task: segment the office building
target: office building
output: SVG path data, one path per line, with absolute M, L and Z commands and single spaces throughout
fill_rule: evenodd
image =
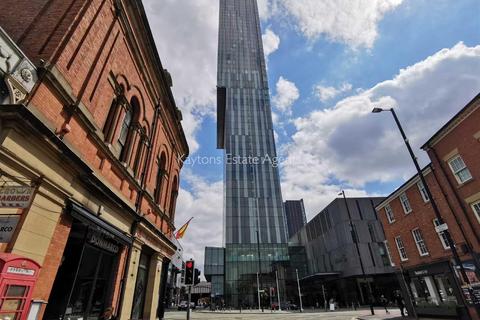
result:
M 306 275 L 301 278 L 302 287 L 305 297 L 304 302 L 306 306 L 322 306 L 332 298 L 341 306 L 364 305 L 369 304 L 371 297 L 378 300 L 382 293 L 389 299 L 393 300 L 393 290 L 398 287 L 387 249 L 384 243 L 385 238 L 381 224 L 377 217 L 375 206 L 384 198 L 347 198 L 345 203 L 344 198 L 337 198 L 311 220 L 290 239 L 290 245 L 305 246 L 308 267 Z

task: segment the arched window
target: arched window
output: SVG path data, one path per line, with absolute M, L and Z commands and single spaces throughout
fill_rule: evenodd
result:
M 120 157 L 123 161 L 126 157 L 127 144 L 129 136 L 130 127 L 132 123 L 133 114 L 132 109 L 133 108 L 127 107 L 124 116 L 121 126 L 120 134 L 119 135 L 118 142 L 120 146 Z
M 162 189 L 164 178 L 166 174 L 166 157 L 164 152 L 162 152 L 160 157 L 158 161 L 158 168 L 156 180 L 156 185 L 154 193 L 154 197 L 156 204 L 160 204 Z
M 172 188 L 172 192 L 170 198 L 170 209 L 169 207 L 170 218 L 173 219 L 175 211 L 177 197 L 178 195 L 178 181 L 177 176 L 175 176 L 173 181 Z
M 115 120 L 118 109 L 118 99 L 114 98 L 111 104 L 108 115 L 105 122 L 103 129 L 104 139 L 105 142 L 110 143 L 112 138 L 113 132 L 115 128 Z

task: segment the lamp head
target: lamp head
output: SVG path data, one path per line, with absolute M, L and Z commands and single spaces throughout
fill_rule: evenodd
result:
M 373 107 L 372 113 L 381 113 L 379 112 L 385 111 L 385 110 L 381 108 L 375 107 L 374 109 Z

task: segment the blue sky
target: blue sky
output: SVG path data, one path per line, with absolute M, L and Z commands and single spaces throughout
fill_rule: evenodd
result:
M 309 220 L 335 197 L 342 187 L 351 196 L 387 195 L 412 175 L 413 168 L 393 122 L 388 114 L 369 114 L 372 106 L 395 106 L 416 151 L 423 163 L 428 161 L 419 146 L 444 123 L 480 91 L 480 3 L 475 0 L 365 0 L 347 1 L 325 0 L 259 0 L 267 62 L 278 151 L 287 161 L 281 165 L 282 190 L 284 199 L 304 198 Z M 145 6 L 164 67 L 172 73 L 174 96 L 184 115 L 183 123 L 193 156 L 222 157 L 222 152 L 216 149 L 215 91 L 216 79 L 216 55 L 218 24 L 218 0 L 146 0 Z M 191 216 L 195 217 L 183 241 L 185 252 L 203 262 L 203 245 L 222 245 L 222 164 L 192 165 L 187 163 L 182 172 L 182 191 L 179 196 L 176 225 L 180 225 Z

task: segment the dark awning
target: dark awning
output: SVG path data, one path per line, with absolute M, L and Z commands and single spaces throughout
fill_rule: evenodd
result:
M 131 237 L 127 234 L 93 214 L 91 211 L 69 200 L 67 207 L 69 214 L 73 217 L 88 225 L 101 228 L 104 231 L 110 234 L 114 239 L 123 244 L 130 246 L 133 241 Z

